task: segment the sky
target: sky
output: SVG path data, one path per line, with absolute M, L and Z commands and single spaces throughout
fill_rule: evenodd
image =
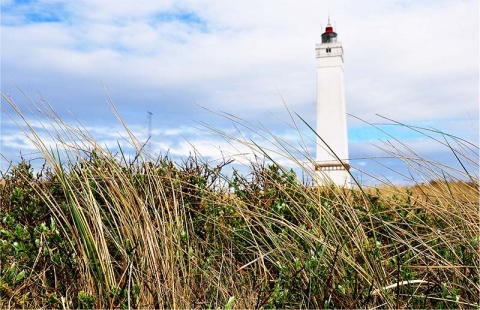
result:
M 210 161 L 248 151 L 248 147 L 223 137 L 218 131 L 271 147 L 278 161 L 286 165 L 292 164 L 273 150 L 272 135 L 294 146 L 304 144 L 309 155 L 315 157 L 315 134 L 296 115 L 315 128 L 316 98 L 316 73 L 315 44 L 319 42 L 329 17 L 343 45 L 348 132 L 351 163 L 355 169 L 396 181 L 404 181 L 409 169 L 399 162 L 389 159 L 388 145 L 407 145 L 423 156 L 453 166 L 457 165 L 456 159 L 441 136 L 427 137 L 433 132 L 408 129 L 399 123 L 448 133 L 478 146 L 479 104 L 479 6 L 477 0 L 361 0 L 292 0 L 232 1 L 195 0 L 163 1 L 144 0 L 134 1 L 93 0 L 61 1 L 53 0 L 1 0 L 1 93 L 19 105 L 31 123 L 38 126 L 30 99 L 38 103 L 47 101 L 66 122 L 79 122 L 102 144 L 113 148 L 121 138 L 122 127 L 112 112 L 108 102 L 110 97 L 129 128 L 143 141 L 149 136 L 148 112 L 152 112 L 150 152 L 182 159 L 194 150 Z M 35 154 L 35 149 L 9 115 L 13 111 L 2 97 L 0 136 L 0 170 L 5 171 L 9 161 L 18 162 L 20 154 Z M 261 131 L 271 138 L 263 141 Z M 300 127 L 301 135 L 295 129 L 294 122 Z

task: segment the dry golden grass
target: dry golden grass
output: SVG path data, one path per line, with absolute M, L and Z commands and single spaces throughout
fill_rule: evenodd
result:
M 125 131 L 138 152 L 132 161 L 120 149 L 116 156 L 104 148 L 84 130 L 63 122 L 51 109 L 41 115 L 48 134 L 59 141 L 54 150 L 41 139 L 17 106 L 10 102 L 23 123 L 22 128 L 41 153 L 50 169 L 47 178 L 36 178 L 25 163 L 13 169 L 0 193 L 2 267 L 0 300 L 3 308 L 90 308 L 280 308 L 478 308 L 478 296 L 480 292 L 478 249 L 480 240 L 478 210 L 479 189 L 477 172 L 466 170 L 463 177 L 468 183 L 451 178 L 448 167 L 407 156 L 395 149 L 390 152 L 405 160 L 421 161 L 429 176 L 441 181 L 404 187 L 382 185 L 375 189 L 365 188 L 311 187 L 299 181 L 297 176 L 274 161 L 272 154 L 281 155 L 303 168 L 307 152 L 299 160 L 297 150 L 268 131 L 263 133 L 272 143 L 266 147 L 230 136 L 217 130 L 219 134 L 249 148 L 268 163 L 251 162 L 249 178 L 238 174 L 227 175 L 193 157 L 177 165 L 166 158 L 153 162 L 130 130 L 125 125 Z M 478 169 L 478 162 L 470 158 L 469 163 Z M 119 113 L 113 110 L 124 126 Z M 305 168 L 307 176 L 313 172 Z

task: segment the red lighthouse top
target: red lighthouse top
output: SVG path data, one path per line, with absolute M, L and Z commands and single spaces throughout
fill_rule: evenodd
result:
M 330 33 L 334 32 L 333 29 L 333 28 L 329 23 L 326 28 L 325 33 Z
M 330 18 L 329 18 L 327 26 L 324 33 L 322 35 L 322 44 L 325 43 L 329 43 L 336 42 L 337 40 L 337 33 L 333 31 L 333 28 L 331 24 L 330 23 Z

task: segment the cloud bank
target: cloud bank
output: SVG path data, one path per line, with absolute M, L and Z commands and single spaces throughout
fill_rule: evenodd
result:
M 153 112 L 155 148 L 160 154 L 178 147 L 178 154 L 186 153 L 191 144 L 214 158 L 216 138 L 195 129 L 203 121 L 223 130 L 233 130 L 231 122 L 204 109 L 229 113 L 256 124 L 260 122 L 278 135 L 292 134 L 291 129 L 278 119 L 288 118 L 283 101 L 313 126 L 315 122 L 315 62 L 314 49 L 330 15 L 345 51 L 345 67 L 347 110 L 353 117 L 348 118 L 352 157 L 361 157 L 372 153 L 364 141 L 378 140 L 381 136 L 377 131 L 369 132 L 369 126 L 358 119 L 376 123 L 384 122 L 377 114 L 411 124 L 435 128 L 478 142 L 479 63 L 478 2 L 473 0 L 457 1 L 300 1 L 138 1 L 134 3 L 111 1 L 1 1 L 1 91 L 22 106 L 30 108 L 31 104 L 18 88 L 32 96 L 47 99 L 62 118 L 71 119 L 72 113 L 87 127 L 94 129 L 99 140 L 110 140 L 116 121 L 109 110 L 104 86 L 127 123 L 145 135 L 147 111 Z M 4 112 L 1 117 L 1 152 L 11 157 L 27 146 Z M 407 132 L 399 137 L 413 142 L 419 137 Z M 10 110 L 3 100 L 2 108 Z

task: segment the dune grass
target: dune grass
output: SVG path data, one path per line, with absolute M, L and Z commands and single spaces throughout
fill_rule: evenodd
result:
M 115 153 L 101 146 L 84 128 L 65 123 L 46 105 L 38 118 L 56 145 L 52 149 L 10 99 L 4 98 L 18 114 L 12 119 L 22 119 L 19 125 L 37 148 L 45 162 L 44 168 L 35 172 L 28 161 L 13 165 L 4 173 L 0 189 L 0 302 L 2 308 L 316 308 L 477 308 L 480 290 L 479 271 L 478 159 L 467 154 L 478 154 L 478 147 L 453 136 L 454 144 L 439 140 L 456 155 L 463 169 L 454 169 L 394 147 L 386 150 L 416 169 L 421 178 L 408 187 L 396 186 L 386 182 L 376 187 L 361 186 L 348 189 L 331 186 L 315 187 L 299 180 L 298 175 L 272 159 L 279 154 L 301 167 L 308 176 L 314 173 L 303 164 L 311 160 L 303 148 L 295 148 L 268 131 L 234 119 L 238 123 L 267 137 L 272 144 L 263 146 L 216 131 L 227 139 L 251 148 L 263 160 L 249 162 L 249 175 L 223 173 L 230 161 L 211 166 L 196 155 L 176 163 L 166 157 L 151 159 L 143 145 L 125 125 L 130 144 L 137 150 L 133 157 L 124 154 L 121 147 Z M 123 125 L 121 117 L 112 105 L 113 111 Z

